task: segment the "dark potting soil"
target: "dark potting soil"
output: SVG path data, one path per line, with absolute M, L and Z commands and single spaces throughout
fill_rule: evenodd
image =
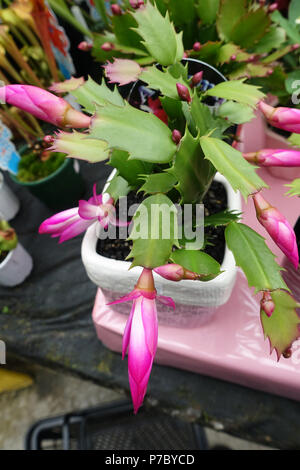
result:
M 97 253 L 109 258 L 120 260 L 125 260 L 129 253 L 133 242 L 122 239 L 110 239 L 108 238 L 104 240 L 99 239 L 96 248 Z M 224 227 L 220 226 L 221 227 L 205 227 L 205 237 L 209 243 L 205 247 L 204 251 L 215 259 L 221 264 L 223 260 L 225 251 L 225 244 Z M 204 199 L 205 213 L 206 217 L 224 210 L 227 208 L 227 196 L 225 188 L 221 183 L 214 181 Z M 132 192 L 128 194 L 127 204 L 129 208 L 131 204 L 141 203 L 143 199 L 142 193 L 137 194 Z M 118 216 L 118 203 L 116 206 L 116 212 Z

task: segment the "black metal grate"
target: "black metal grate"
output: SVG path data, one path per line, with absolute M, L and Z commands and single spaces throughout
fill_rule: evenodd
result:
M 153 411 L 145 411 L 141 410 L 137 416 L 133 415 L 131 402 L 116 402 L 108 406 L 86 410 L 40 421 L 31 427 L 26 437 L 25 448 L 29 450 L 57 450 L 61 449 L 90 450 L 184 450 L 207 449 L 205 434 L 200 426 L 189 424 L 172 417 Z

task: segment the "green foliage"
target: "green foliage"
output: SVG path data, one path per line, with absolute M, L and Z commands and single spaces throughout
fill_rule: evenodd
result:
M 281 289 L 288 289 L 280 274 L 281 268 L 275 261 L 275 256 L 266 245 L 264 238 L 257 233 L 245 224 L 235 222 L 231 222 L 227 227 L 225 231 L 226 242 L 230 250 L 233 252 L 237 265 L 241 267 L 247 278 L 249 286 L 255 287 L 256 292 L 261 291 Z
M 8 252 L 16 248 L 18 241 L 18 239 L 15 232 L 11 227 L 8 222 L 5 221 L 0 219 L 0 257 L 2 252 Z M 1 263 L 2 259 L 1 261 L 0 259 L 0 265 Z
M 75 97 L 77 101 L 84 109 L 84 110 L 90 114 L 94 114 L 96 105 L 103 105 L 107 102 L 111 103 L 117 106 L 124 106 L 124 101 L 116 87 L 112 90 L 108 88 L 104 80 L 103 79 L 101 85 L 97 84 L 90 76 L 87 81 L 83 85 L 74 90 L 70 93 Z
M 137 10 L 132 14 L 138 25 L 138 27 L 134 30 L 144 39 L 143 43 L 150 55 L 162 65 L 166 66 L 174 63 L 182 58 L 183 54 L 182 33 L 178 34 L 176 33 L 173 25 L 169 19 L 169 14 L 167 11 L 165 18 L 161 15 L 158 9 L 149 2 L 147 2 L 146 7 Z
M 232 211 L 227 210 L 205 217 L 204 224 L 205 228 L 207 226 L 213 226 L 215 227 L 224 225 L 228 225 L 230 222 L 234 221 L 238 222 L 241 217 L 242 214 L 235 211 Z
M 133 240 L 133 247 L 127 259 L 134 258 L 131 267 L 138 266 L 143 266 L 151 269 L 165 264 L 170 257 L 173 245 L 177 243 L 177 211 L 171 200 L 165 194 L 156 194 L 145 199 L 138 208 L 133 218 L 133 229 L 128 239 Z
M 101 107 L 97 106 L 97 111 L 91 127 L 90 135 L 94 138 L 107 141 L 111 149 L 119 149 L 129 152 L 129 159 L 138 159 L 144 161 L 156 163 L 166 163 L 171 160 L 177 148 L 171 138 L 171 132 L 169 128 L 153 114 L 144 112 L 131 106 L 126 101 L 123 107 L 116 106 L 107 102 L 105 106 Z
M 207 90 L 205 95 L 214 96 L 230 100 L 236 101 L 240 103 L 255 107 L 257 103 L 265 97 L 264 93 L 259 91 L 258 87 L 252 86 L 244 83 L 244 80 L 234 80 L 220 83 L 211 89 Z
M 63 153 L 53 152 L 49 155 L 51 156 L 45 160 L 41 160 L 42 154 L 42 150 L 35 153 L 32 149 L 23 154 L 21 159 L 19 165 L 17 176 L 18 180 L 22 182 L 33 182 L 41 180 L 47 177 L 53 173 L 63 164 L 65 160 L 65 156 Z M 43 151 L 45 156 L 45 152 L 51 153 L 47 151 Z
M 208 136 L 200 137 L 200 143 L 206 159 L 210 161 L 218 171 L 226 177 L 232 186 L 234 190 L 239 190 L 246 199 L 251 193 L 255 192 L 264 187 L 267 187 L 266 183 L 256 174 L 255 169 L 256 167 L 247 162 L 239 151 L 235 149 L 225 142 Z
M 245 15 L 247 11 L 246 8 L 246 0 L 221 0 L 221 2 L 217 22 L 217 27 L 219 35 L 222 40 L 230 40 L 232 31 L 235 25 L 238 23 L 239 19 Z
M 292 183 L 285 185 L 288 187 L 290 187 L 290 189 L 286 194 L 290 196 L 300 196 L 300 178 L 296 178 Z
M 200 281 L 208 281 L 213 279 L 218 276 L 221 272 L 220 268 L 220 264 L 213 258 L 207 254 L 202 251 L 196 250 L 190 250 L 180 249 L 172 252 L 171 259 L 174 263 L 179 264 L 186 269 L 196 273 L 200 275 Z
M 241 17 L 235 25 L 230 34 L 230 40 L 244 48 L 252 48 L 263 36 L 267 31 L 270 25 L 271 21 L 269 16 L 264 8 L 257 8 L 259 9 L 249 11 Z
M 275 305 L 275 308 L 270 318 L 262 309 L 260 315 L 265 337 L 269 339 L 271 352 L 272 352 L 275 348 L 278 360 L 283 352 L 291 346 L 291 345 L 299 336 L 300 319 L 295 309 L 300 306 L 287 292 L 278 290 L 271 293 L 272 299 Z
M 106 188 L 106 192 L 108 192 L 114 200 L 115 202 L 120 198 L 125 196 L 129 193 L 132 188 L 130 187 L 128 183 L 125 179 L 118 175 L 115 175 L 111 180 L 109 183 L 108 187 Z
M 286 33 L 290 40 L 294 43 L 300 43 L 300 34 L 297 28 L 296 24 L 283 17 L 281 13 L 277 10 L 272 13 L 271 17 L 273 21 L 281 26 L 286 32 Z
M 173 99 L 179 100 L 176 84 L 181 83 L 189 88 L 188 84 L 182 77 L 176 78 L 172 75 L 168 69 L 161 71 L 155 66 L 145 68 L 139 78 L 143 81 L 147 83 L 149 87 L 153 89 L 160 90 L 163 95 Z
M 226 101 L 219 107 L 218 112 L 219 117 L 227 118 L 231 122 L 236 124 L 240 124 L 245 123 L 249 121 L 254 118 L 254 113 L 252 109 L 248 105 L 244 105 L 244 104 L 231 101 Z
M 196 5 L 196 10 L 198 14 L 200 19 L 202 20 L 204 24 L 211 24 L 215 22 L 216 20 L 220 2 L 220 0 L 212 0 L 208 1 L 198 0 L 198 1 Z
M 145 182 L 138 191 L 142 191 L 146 194 L 167 193 L 172 190 L 177 180 L 172 174 L 168 173 L 155 173 L 157 174 L 152 174 L 145 177 Z
M 128 152 L 116 149 L 112 151 L 109 162 L 110 165 L 117 169 L 119 175 L 125 179 L 129 183 L 131 187 L 136 188 L 141 182 L 141 176 L 147 173 L 151 173 L 152 167 L 154 165 L 138 160 L 129 160 L 129 156 Z

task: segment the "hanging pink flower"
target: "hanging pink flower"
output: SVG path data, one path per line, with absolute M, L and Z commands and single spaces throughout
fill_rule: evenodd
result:
M 156 299 L 169 306 L 175 308 L 174 302 L 171 298 L 157 295 L 154 285 L 153 275 L 151 269 L 144 268 L 140 277 L 133 291 L 120 299 L 110 303 L 110 305 L 133 300 L 132 308 L 124 331 L 122 352 L 123 360 L 128 349 L 128 372 L 130 388 L 134 407 L 134 413 L 136 413 L 143 402 L 157 347 L 158 333 L 158 326 L 156 304 Z
M 291 149 L 263 149 L 257 152 L 244 153 L 243 156 L 248 162 L 256 164 L 267 167 L 269 166 L 280 167 L 296 167 L 300 166 L 300 151 L 295 150 Z
M 300 109 L 297 109 L 285 107 L 279 107 L 275 108 L 267 104 L 262 101 L 260 101 L 258 106 L 270 124 L 275 127 L 291 132 L 296 133 L 300 133 Z
M 93 189 L 93 196 L 88 201 L 84 200 L 79 200 L 79 206 L 68 210 L 63 211 L 45 220 L 39 227 L 39 234 L 47 233 L 54 237 L 59 237 L 59 244 L 74 237 L 87 230 L 89 226 L 98 221 L 104 229 L 110 224 L 118 226 L 127 226 L 127 223 L 118 221 L 115 216 L 114 199 L 107 193 L 96 195 L 96 183 Z

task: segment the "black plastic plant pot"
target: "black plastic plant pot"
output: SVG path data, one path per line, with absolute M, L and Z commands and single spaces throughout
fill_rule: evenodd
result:
M 85 185 L 81 175 L 79 172 L 79 166 L 77 161 L 66 158 L 63 164 L 54 172 L 52 174 L 41 180 L 33 182 L 25 182 L 19 181 L 17 177 L 11 174 L 10 175 L 14 182 L 27 188 L 33 195 L 39 199 L 49 208 L 55 211 L 58 211 L 70 208 L 78 205 L 78 200 L 83 196 L 85 189 Z
M 216 85 L 227 80 L 224 75 L 211 65 L 196 59 L 186 58 L 181 60 L 184 65 L 188 62 L 188 76 L 191 77 L 202 70 L 203 74 L 202 79 L 198 86 L 203 91 L 213 88 Z M 149 97 L 153 101 L 160 96 L 159 91 L 150 89 L 145 83 L 138 79 L 131 88 L 127 99 L 131 105 L 139 108 L 140 109 L 146 110 L 147 106 L 149 107 Z M 215 109 L 222 104 L 224 100 L 208 96 L 203 101 L 207 106 Z M 234 136 L 236 132 L 237 126 L 232 126 L 227 131 L 228 136 Z M 233 137 L 229 140 L 231 144 L 234 139 Z

